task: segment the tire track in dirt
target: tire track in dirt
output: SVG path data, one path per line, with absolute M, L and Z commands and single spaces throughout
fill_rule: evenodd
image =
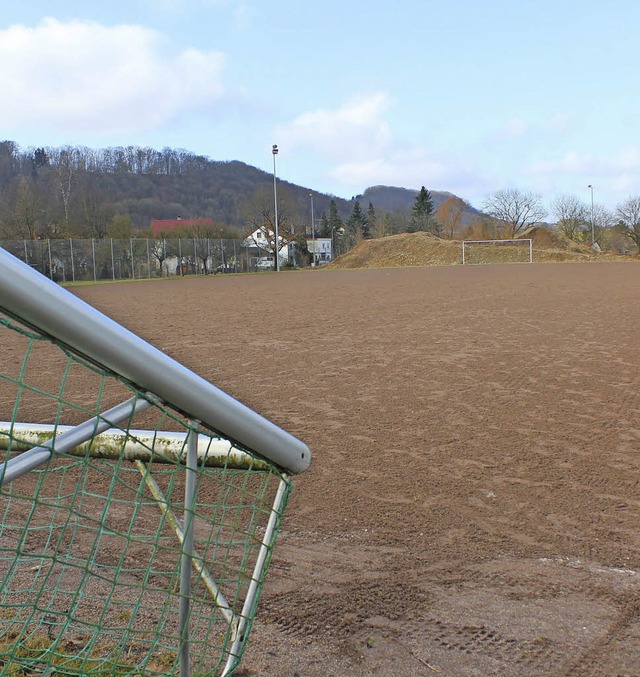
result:
M 628 621 L 614 625 L 637 593 L 640 552 L 638 488 L 640 484 L 640 354 L 633 349 L 638 332 L 639 270 L 635 264 L 532 265 L 348 271 L 322 271 L 79 288 L 78 292 L 233 395 L 305 440 L 315 454 L 312 468 L 296 480 L 255 627 L 259 641 L 247 655 L 247 670 L 261 677 L 306 677 L 434 674 L 426 663 L 450 675 L 507 675 L 574 674 L 640 674 L 640 620 L 629 611 Z M 589 651 L 603 645 L 603 658 Z

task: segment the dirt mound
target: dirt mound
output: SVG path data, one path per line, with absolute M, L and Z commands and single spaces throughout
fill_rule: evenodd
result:
M 332 269 L 350 269 L 400 267 L 444 266 L 462 263 L 461 240 L 444 240 L 427 232 L 399 234 L 371 240 L 363 240 L 348 252 L 339 257 L 331 264 L 325 267 Z M 542 227 L 532 227 L 520 234 L 519 238 L 533 240 L 533 262 L 565 262 L 630 260 L 613 254 L 597 254 L 586 244 L 573 242 L 563 235 Z
M 567 238 L 563 233 L 555 232 L 547 228 L 535 226 L 524 231 L 518 235 L 518 239 L 531 239 L 534 250 L 543 249 L 561 251 L 567 251 L 579 254 L 584 254 L 593 257 L 594 253 L 590 246 L 584 243 L 578 243 Z
M 405 267 L 448 265 L 461 263 L 461 243 L 457 241 L 443 240 L 431 234 L 423 232 L 399 234 L 371 240 L 364 240 L 327 267 L 344 269 L 363 268 Z

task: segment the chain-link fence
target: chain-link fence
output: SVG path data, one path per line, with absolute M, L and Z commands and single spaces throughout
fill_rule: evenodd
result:
M 159 278 L 168 276 L 250 272 L 257 270 L 260 252 L 242 245 L 243 240 L 202 238 L 162 239 L 131 238 L 127 239 L 56 239 L 0 241 L 0 245 L 12 254 L 54 281 L 62 282 Z

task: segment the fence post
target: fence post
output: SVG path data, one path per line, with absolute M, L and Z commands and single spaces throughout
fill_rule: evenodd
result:
M 92 248 L 93 271 L 93 278 L 95 283 L 97 278 L 96 271 L 96 266 L 95 247 L 95 243 L 94 238 L 91 238 Z
M 75 270 L 73 256 L 73 242 L 72 238 L 69 238 L 70 248 L 71 270 L 72 268 L 72 281 L 75 282 Z
M 50 238 L 47 239 L 48 251 L 49 265 L 50 277 L 53 281 L 52 259 L 51 250 Z
M 82 238 L 53 238 L 53 246 L 50 238 L 34 241 L 23 238 L 21 246 L 19 239 L 11 242 L 17 256 L 22 256 L 25 263 L 54 279 L 77 282 L 84 279 L 96 281 L 109 278 L 107 267 L 109 256 L 107 249 L 107 241 L 109 242 L 112 272 L 111 277 L 114 282 L 120 279 L 136 279 L 162 277 L 170 271 L 166 258 L 156 263 L 156 255 L 152 249 L 153 238 L 132 238 L 118 239 L 110 238 Z M 178 258 L 175 274 L 183 276 L 187 267 L 187 274 L 208 274 L 219 266 L 229 269 L 233 260 L 233 272 L 247 272 L 252 269 L 250 253 L 244 249 L 240 240 L 219 238 L 193 238 L 187 238 L 183 249 L 181 238 L 177 238 L 168 245 L 166 239 L 162 240 L 163 255 L 167 257 L 168 247 L 172 251 L 170 259 Z M 145 254 L 141 252 L 139 273 L 135 272 L 137 250 L 136 239 L 145 240 L 147 272 L 146 277 L 142 270 Z M 88 271 L 89 245 L 91 249 L 92 276 Z M 128 275 L 125 271 L 127 254 L 130 258 L 131 269 Z M 64 240 L 68 240 L 70 261 L 66 257 Z M 76 255 L 78 259 L 80 274 L 76 276 Z M 121 245 L 123 249 L 116 255 L 116 251 Z M 54 276 L 54 257 L 56 262 L 56 272 Z M 49 269 L 47 274 L 47 257 Z

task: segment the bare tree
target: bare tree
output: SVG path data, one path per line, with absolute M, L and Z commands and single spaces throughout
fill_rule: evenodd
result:
M 257 188 L 247 209 L 247 223 L 251 231 L 250 237 L 256 246 L 274 255 L 274 270 L 276 266 L 276 249 L 279 255 L 281 250 L 295 239 L 294 227 L 288 224 L 288 211 L 285 197 L 278 194 L 278 242 L 276 247 L 275 226 L 275 216 L 273 196 L 268 189 Z
M 609 210 L 601 204 L 595 204 L 593 208 L 593 221 L 592 225 L 594 241 L 599 242 L 603 240 L 604 232 L 608 230 L 614 226 L 616 222 L 616 218 L 613 212 Z
M 150 251 L 152 255 L 158 263 L 161 277 L 168 273 L 164 264 L 164 263 L 172 254 L 169 246 L 165 238 L 155 239 L 150 241 Z
M 80 202 L 80 206 L 84 224 L 82 235 L 93 238 L 102 239 L 106 237 L 108 226 L 114 215 L 114 211 L 112 207 L 107 204 L 105 198 L 96 191 L 92 190 L 87 190 L 82 195 Z
M 48 154 L 52 161 L 58 189 L 62 200 L 64 216 L 64 225 L 67 230 L 69 226 L 69 222 L 71 195 L 73 185 L 78 166 L 78 161 L 79 153 L 78 149 L 70 146 L 68 146 L 58 149 L 48 149 Z
M 449 239 L 453 239 L 456 232 L 460 227 L 464 213 L 468 205 L 460 197 L 452 196 L 441 203 L 436 212 L 436 219 L 445 234 Z
M 211 244 L 216 235 L 215 226 L 206 224 L 200 224 L 192 226 L 184 231 L 193 241 L 195 258 L 200 260 L 202 272 L 206 275 L 211 271 L 211 266 L 209 262 L 214 257 L 214 249 Z
M 485 214 L 478 214 L 471 217 L 467 226 L 462 229 L 461 238 L 471 240 L 485 240 L 498 238 L 498 225 L 495 219 Z
M 640 195 L 634 197 L 630 197 L 624 202 L 617 206 L 616 212 L 625 226 L 628 237 L 636 244 L 639 256 L 640 254 Z
M 487 196 L 484 201 L 483 207 L 487 213 L 499 222 L 506 237 L 514 237 L 523 231 L 541 221 L 547 216 L 547 212 L 543 205 L 541 196 L 530 192 L 523 192 L 517 189 L 503 189 Z
M 31 188 L 29 180 L 23 176 L 19 180 L 15 205 L 15 219 L 18 232 L 25 238 L 32 240 L 36 239 L 38 235 L 37 228 L 37 212 L 38 208 L 36 198 Z
M 583 240 L 590 226 L 590 215 L 588 207 L 576 197 L 572 195 L 564 194 L 554 199 L 551 204 L 551 209 L 557 220 L 557 226 L 559 230 L 571 240 L 578 241 Z

